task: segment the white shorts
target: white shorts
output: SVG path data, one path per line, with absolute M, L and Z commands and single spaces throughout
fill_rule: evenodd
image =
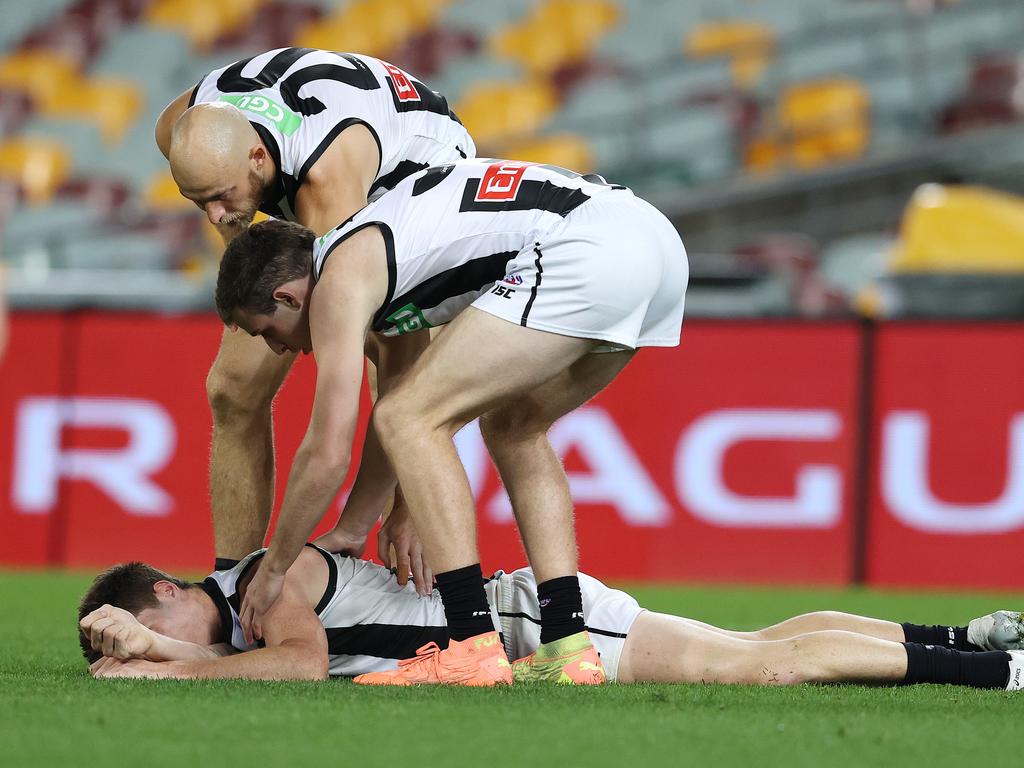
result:
M 523 568 L 510 573 L 498 572 L 485 586 L 492 609 L 496 609 L 497 621 L 501 628 L 508 659 L 514 660 L 528 655 L 536 650 L 540 642 L 540 621 L 536 580 L 531 569 Z M 632 596 L 607 586 L 593 577 L 579 573 L 585 620 L 592 641 L 601 658 L 608 680 L 615 681 L 620 657 L 627 636 L 634 621 L 643 610 Z
M 564 221 L 534 246 L 522 251 L 508 264 L 505 282 L 517 288 L 509 292 L 488 291 L 477 298 L 471 305 L 513 323 L 558 334 L 605 341 L 614 347 L 675 346 L 679 343 L 688 273 L 686 251 L 675 227 L 657 209 L 626 190 L 610 190 L 594 196 L 567 215 Z

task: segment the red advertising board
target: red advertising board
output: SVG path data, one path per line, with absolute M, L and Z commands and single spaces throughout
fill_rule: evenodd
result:
M 872 433 L 873 466 L 868 527 L 867 576 L 873 584 L 966 587 L 1024 587 L 1024 570 L 1020 566 L 1024 535 L 1024 329 L 1021 325 L 894 324 L 879 327 L 876 340 Z
M 851 577 L 851 503 L 856 457 L 860 332 L 855 324 L 739 323 L 689 322 L 680 349 L 641 351 L 619 379 L 591 403 L 554 425 L 550 439 L 566 464 L 576 504 L 582 568 L 606 578 L 842 583 Z M 93 567 L 139 557 L 169 568 L 207 569 L 213 558 L 207 485 L 210 422 L 203 384 L 222 331 L 215 317 L 88 313 L 14 316 L 12 349 L 1 367 L 0 454 L 0 563 Z M 514 567 L 524 562 L 507 501 L 476 428 L 471 425 L 456 439 L 478 501 L 480 542 L 485 568 Z M 298 362 L 274 408 L 278 454 L 278 501 L 309 414 L 315 365 L 309 357 Z

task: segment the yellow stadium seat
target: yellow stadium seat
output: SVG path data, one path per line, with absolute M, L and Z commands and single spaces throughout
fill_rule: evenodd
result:
M 296 46 L 341 51 L 356 51 L 372 55 L 384 55 L 387 51 L 391 34 L 377 25 L 353 25 L 332 17 L 311 23 L 298 32 L 293 42 Z
M 38 107 L 44 115 L 60 118 L 78 118 L 90 121 L 98 127 L 103 138 L 109 145 L 117 144 L 134 122 L 143 106 L 143 96 L 141 90 L 131 82 L 116 78 L 90 79 L 92 80 L 67 81 L 39 102 Z
M 854 158 L 862 154 L 868 146 L 870 135 L 870 100 L 866 89 L 860 82 L 847 78 L 836 78 L 800 84 L 785 89 L 781 94 L 778 110 L 778 121 L 783 134 L 788 138 L 791 161 L 798 167 L 811 168 Z
M 529 71 L 538 74 L 547 74 L 568 63 L 582 59 L 591 52 L 599 39 L 618 21 L 620 12 L 616 4 L 586 0 L 550 0 L 537 8 L 534 13 L 519 22 L 500 29 L 491 37 L 490 48 L 496 55 L 518 61 Z
M 145 18 L 151 25 L 180 30 L 195 47 L 202 50 L 208 50 L 216 39 L 246 23 L 252 15 L 266 0 L 157 0 L 146 9 Z
M 519 82 L 479 81 L 469 88 L 455 110 L 476 140 L 477 144 L 483 147 L 492 146 L 502 140 L 523 137 L 538 130 L 557 107 L 558 97 L 552 85 L 543 79 Z
M 593 152 L 584 137 L 571 133 L 561 133 L 548 136 L 538 137 L 530 140 L 511 143 L 505 146 L 500 154 L 505 157 L 542 164 L 554 165 L 582 173 L 588 173 L 594 171 L 595 161 Z
M 766 25 L 755 21 L 741 20 L 725 20 L 698 24 L 689 33 L 684 41 L 684 51 L 692 58 L 729 57 L 733 81 L 740 86 L 750 86 L 755 84 L 775 54 L 776 38 L 774 31 Z
M 621 10 L 618 3 L 599 0 L 549 0 L 538 8 L 536 15 L 538 21 L 562 30 L 563 34 L 570 36 L 589 49 L 612 28 L 618 24 L 621 18 Z
M 147 206 L 155 210 L 173 210 L 195 208 L 193 203 L 181 195 L 177 185 L 169 171 L 162 171 L 152 178 L 147 185 L 143 196 Z
M 50 199 L 56 189 L 67 176 L 71 165 L 71 155 L 63 145 L 50 140 L 23 138 L 16 138 L 0 143 L 0 176 L 13 180 L 21 187 L 29 201 L 33 204 L 43 203 Z
M 890 255 L 890 269 L 895 272 L 1000 273 L 1024 273 L 1024 198 L 1010 194 L 979 187 L 926 184 L 916 190 L 903 216 L 900 229 L 900 241 Z
M 78 82 L 79 76 L 76 65 L 67 58 L 43 49 L 15 52 L 0 60 L 0 87 L 26 92 L 36 102 L 44 102 L 55 93 Z

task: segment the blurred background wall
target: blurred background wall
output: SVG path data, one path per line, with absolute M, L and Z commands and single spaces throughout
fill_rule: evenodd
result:
M 8 290 L 10 343 L 0 366 L 0 563 L 93 566 L 133 556 L 200 569 L 212 562 L 205 480 L 210 425 L 202 384 L 220 333 L 210 309 L 220 241 L 198 210 L 180 196 L 152 139 L 161 108 L 212 68 L 275 47 L 294 45 L 352 51 L 384 57 L 445 94 L 487 155 L 559 164 L 624 183 L 659 206 L 679 226 L 692 263 L 683 346 L 641 355 L 618 384 L 552 432 L 573 478 L 584 566 L 602 576 L 663 579 L 1023 586 L 1024 570 L 1010 567 L 1024 542 L 1024 197 L 1024 4 L 1014 0 L 384 0 L 280 2 L 263 0 L 2 0 L 0 35 L 0 246 Z M 460 435 L 460 448 L 479 500 L 484 555 L 494 567 L 522 562 L 504 498 L 476 434 Z M 282 479 L 308 413 L 312 364 L 294 373 L 277 406 Z

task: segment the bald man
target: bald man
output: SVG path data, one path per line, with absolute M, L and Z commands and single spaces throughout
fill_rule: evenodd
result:
M 366 56 L 299 48 L 272 50 L 211 72 L 167 106 L 156 124 L 156 139 L 182 195 L 202 209 L 227 243 L 248 227 L 257 211 L 302 224 L 321 236 L 407 176 L 424 168 L 476 155 L 473 141 L 441 95 L 391 64 Z M 210 479 L 214 534 L 218 570 L 227 567 L 263 544 L 274 500 L 274 463 L 271 404 L 295 357 L 295 350 L 275 356 L 260 339 L 226 331 L 206 383 L 214 424 Z M 320 543 L 335 551 L 361 555 L 369 530 L 393 497 L 396 482 L 373 431 L 366 438 L 360 470 L 339 523 Z M 367 348 L 367 356 L 377 367 L 377 389 L 386 393 L 396 372 L 417 356 L 429 340 L 424 330 Z M 384 531 L 383 552 L 391 538 L 416 577 L 417 587 L 426 595 L 431 590 L 430 575 L 408 530 Z

